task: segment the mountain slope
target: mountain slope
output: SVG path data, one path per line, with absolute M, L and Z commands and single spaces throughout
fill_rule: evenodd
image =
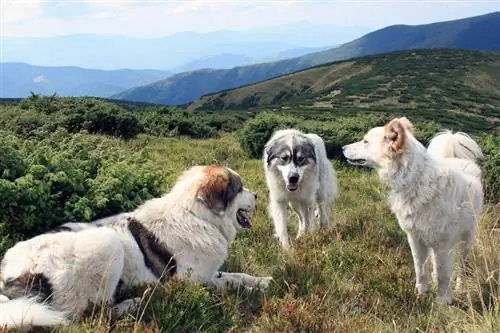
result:
M 23 63 L 0 63 L 2 78 L 0 81 L 0 97 L 6 98 L 23 97 L 27 96 L 31 92 L 45 94 L 52 94 L 55 92 L 61 96 L 86 96 L 107 97 L 115 93 L 134 86 L 150 83 L 169 76 L 171 72 L 156 70 L 128 70 L 128 69 L 108 71 L 82 68 L 78 67 L 55 67 L 35 66 Z
M 169 104 L 183 104 L 193 100 L 205 94 L 249 84 L 305 69 L 317 65 L 329 62 L 367 55 L 407 49 L 447 47 L 445 48 L 463 48 L 477 50 L 500 51 L 500 20 L 500 12 L 458 20 L 415 26 L 406 26 L 400 25 L 384 28 L 368 34 L 360 38 L 336 48 L 299 57 L 280 61 L 233 68 L 228 70 L 202 70 L 179 74 L 158 82 L 125 91 L 113 96 L 115 98 Z
M 465 116 L 474 118 L 474 128 L 483 129 L 496 127 L 500 130 L 500 54 L 456 49 L 424 49 L 392 52 L 323 65 L 306 70 L 235 89 L 204 96 L 189 105 L 187 110 L 218 110 L 259 109 L 268 108 L 292 110 L 300 114 L 323 113 L 347 114 L 370 113 L 380 113 L 403 114 L 419 117 L 436 118 L 445 123 L 463 121 Z

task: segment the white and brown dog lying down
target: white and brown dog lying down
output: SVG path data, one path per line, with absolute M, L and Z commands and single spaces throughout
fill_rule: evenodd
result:
M 243 187 L 241 177 L 232 169 L 216 166 L 194 166 L 183 173 L 170 192 L 159 198 L 149 200 L 132 212 L 118 215 L 93 223 L 66 223 L 58 229 L 18 243 L 7 251 L 1 263 L 0 316 L 0 327 L 48 326 L 69 324 L 81 317 L 90 304 L 114 304 L 113 311 L 118 316 L 135 308 L 140 298 L 128 299 L 116 305 L 114 297 L 117 290 L 145 284 L 163 282 L 171 276 L 185 277 L 221 289 L 240 286 L 265 290 L 272 277 L 256 277 L 242 273 L 227 273 L 217 271 L 227 258 L 229 249 L 238 232 L 252 226 L 246 214 L 254 210 L 256 202 L 256 194 Z
M 451 283 L 452 267 L 452 249 L 458 245 L 461 270 L 457 278 L 456 289 L 460 288 L 461 276 L 464 272 L 468 255 L 474 243 L 477 220 L 482 211 L 483 195 L 479 169 L 471 157 L 467 157 L 468 166 L 453 160 L 454 156 L 468 156 L 467 152 L 458 150 L 466 150 L 476 145 L 461 145 L 448 139 L 439 143 L 440 149 L 432 148 L 430 153 L 413 135 L 413 126 L 406 117 L 394 119 L 384 126 L 371 129 L 362 140 L 343 147 L 344 154 L 350 164 L 367 166 L 377 170 L 381 182 L 387 185 L 390 208 L 395 215 L 402 230 L 406 233 L 413 257 L 417 291 L 419 295 L 424 295 L 428 292 L 429 280 L 426 264 L 430 256 L 433 263 L 434 275 L 437 279 L 437 301 L 451 303 L 452 299 Z M 454 144 L 454 152 L 451 157 L 447 148 L 441 145 Z M 475 156 L 481 155 L 474 148 Z

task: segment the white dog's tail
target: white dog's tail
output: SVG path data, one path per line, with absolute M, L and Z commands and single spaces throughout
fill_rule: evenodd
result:
M 0 295 L 0 330 L 7 329 L 35 326 L 47 326 L 66 325 L 70 323 L 66 313 L 53 309 L 47 304 L 40 303 L 34 298 L 29 298 L 23 297 L 11 300 L 6 300 L 5 296 Z
M 482 151 L 478 144 L 466 133 L 462 132 L 458 132 L 454 133 L 448 129 L 444 131 L 440 132 L 433 137 L 428 146 L 427 151 L 432 155 L 447 158 L 453 158 L 466 159 L 475 162 L 483 160 L 484 158 Z

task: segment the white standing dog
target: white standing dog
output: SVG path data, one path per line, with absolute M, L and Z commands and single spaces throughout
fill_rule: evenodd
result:
M 230 245 L 238 232 L 251 227 L 251 222 L 245 214 L 254 210 L 257 196 L 245 188 L 239 175 L 231 169 L 217 166 L 195 166 L 184 172 L 170 192 L 159 198 L 151 199 L 131 213 L 122 214 L 93 223 L 68 223 L 53 231 L 18 243 L 7 251 L 1 263 L 0 308 L 0 327 L 47 326 L 67 324 L 83 315 L 91 304 L 116 304 L 115 296 L 117 291 L 139 285 L 162 282 L 172 276 L 191 279 L 220 289 L 239 286 L 266 289 L 272 277 L 256 277 L 242 273 L 227 273 L 217 271 L 227 258 Z M 141 298 L 125 299 L 113 308 L 116 317 L 137 307 Z
M 377 127 L 370 130 L 361 141 L 344 146 L 344 154 L 350 164 L 372 167 L 377 170 L 380 180 L 388 186 L 390 208 L 397 218 L 400 226 L 406 233 L 413 257 L 417 291 L 419 295 L 425 295 L 428 291 L 429 280 L 426 264 L 428 257 L 432 256 L 435 276 L 438 284 L 437 299 L 441 302 L 451 303 L 452 299 L 451 281 L 452 273 L 452 248 L 459 246 L 460 270 L 456 286 L 460 288 L 461 275 L 464 271 L 468 255 L 474 243 L 477 220 L 482 210 L 483 200 L 482 185 L 480 179 L 451 164 L 446 163 L 442 157 L 437 157 L 429 153 L 425 148 L 412 134 L 412 126 L 407 118 L 394 119 L 383 127 Z
M 307 134 L 295 129 L 277 130 L 265 145 L 263 159 L 266 180 L 269 191 L 270 204 L 269 211 L 274 224 L 276 235 L 284 248 L 288 248 L 290 244 L 287 228 L 288 215 L 286 207 L 290 206 L 299 216 L 300 222 L 297 237 L 313 229 L 313 215 L 316 207 L 322 228 L 327 228 L 329 224 L 327 209 L 338 195 L 338 187 L 336 175 L 332 165 L 327 157 L 324 141 L 317 134 Z

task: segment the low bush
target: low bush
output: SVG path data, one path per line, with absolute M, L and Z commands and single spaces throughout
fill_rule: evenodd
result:
M 68 221 L 86 221 L 132 209 L 145 200 L 161 194 L 161 180 L 148 166 L 147 162 L 117 145 L 115 141 L 103 137 L 84 135 L 72 135 L 64 131 L 58 131 L 42 140 L 23 139 L 8 133 L 0 132 L 0 200 L 0 253 L 15 240 L 35 235 Z
M 297 116 L 289 116 L 268 112 L 264 112 L 259 114 L 247 122 L 241 131 L 238 132 L 237 137 L 240 144 L 244 151 L 250 156 L 254 158 L 261 157 L 265 145 L 275 130 L 292 127 L 306 132 L 315 133 L 322 137 L 325 142 L 328 158 L 342 158 L 342 146 L 360 140 L 369 129 L 378 126 L 383 126 L 391 117 L 383 115 L 381 116 L 367 115 L 361 116 L 344 116 L 332 118 L 331 120 L 312 120 Z M 439 126 L 432 122 L 422 122 L 416 124 L 416 135 L 425 145 L 438 130 Z

